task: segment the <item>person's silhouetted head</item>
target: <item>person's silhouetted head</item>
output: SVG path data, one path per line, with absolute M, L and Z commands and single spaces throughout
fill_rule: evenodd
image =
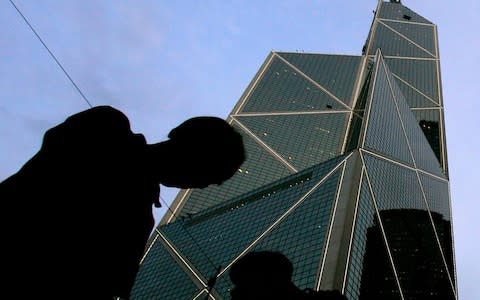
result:
M 170 131 L 168 140 L 162 143 L 153 145 L 153 146 L 160 145 L 168 150 L 158 152 L 167 157 L 160 158 L 159 169 L 163 169 L 160 181 L 163 185 L 182 188 L 202 188 L 212 184 L 219 184 L 232 177 L 244 161 L 246 156 L 242 137 L 231 125 L 221 118 L 208 116 L 202 116 L 189 119 Z
M 234 286 L 230 293 L 232 300 L 348 300 L 337 290 L 327 290 L 315 291 L 312 289 L 307 289 L 301 290 L 293 283 L 292 278 L 294 267 L 288 258 L 280 252 L 263 251 L 251 252 L 245 255 L 232 265 L 229 276 Z
M 263 251 L 257 252 L 250 252 L 238 260 L 232 267 L 230 271 L 230 278 L 235 287 L 231 292 L 232 300 L 257 299 L 284 299 L 279 297 L 290 294 L 296 290 L 292 282 L 293 265 L 288 258 L 279 252 Z

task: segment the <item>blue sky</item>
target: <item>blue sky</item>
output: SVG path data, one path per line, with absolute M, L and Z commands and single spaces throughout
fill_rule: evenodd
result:
M 16 0 L 15 2 L 88 99 L 94 105 L 111 105 L 123 111 L 130 119 L 133 131 L 143 133 L 150 143 L 166 139 L 169 130 L 187 118 L 198 115 L 227 116 L 271 50 L 359 55 L 371 23 L 376 1 L 267 0 L 261 1 L 220 0 L 136 1 L 53 0 L 37 1 Z M 461 299 L 480 299 L 480 288 L 477 283 L 480 273 L 479 220 L 480 204 L 477 200 L 479 157 L 475 151 L 480 149 L 479 134 L 478 74 L 480 67 L 480 22 L 478 16 L 480 5 L 478 1 L 404 0 L 404 4 L 438 25 L 445 110 L 457 270 Z M 9 1 L 1 1 L 0 9 L 0 181 L 17 171 L 40 147 L 43 133 L 72 114 L 88 108 L 87 104 L 21 18 Z M 170 203 L 178 190 L 162 187 L 162 198 Z M 160 220 L 166 206 L 155 210 L 156 220 Z

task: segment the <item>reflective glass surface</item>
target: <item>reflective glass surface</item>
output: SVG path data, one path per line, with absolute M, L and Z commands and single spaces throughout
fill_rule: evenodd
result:
M 376 49 L 380 48 L 384 56 L 411 57 L 433 58 L 433 56 L 427 52 L 418 47 L 413 43 L 403 37 L 384 25 L 383 23 L 377 21 L 373 43 L 370 50 L 369 54 L 374 55 L 376 51 Z
M 416 24 L 399 22 L 385 21 L 381 21 L 389 27 L 393 29 L 412 41 L 429 52 L 434 56 L 436 56 L 435 42 L 434 35 L 434 26 L 420 24 Z
M 259 82 L 254 87 L 251 93 L 241 111 L 242 112 L 264 112 L 287 111 L 303 111 L 322 110 L 345 109 L 345 106 L 333 98 L 303 75 L 276 56 L 274 56 L 273 60 L 268 66 Z
M 414 87 L 405 82 L 401 78 L 394 77 L 397 84 L 405 98 L 410 108 L 416 108 L 435 107 L 439 107 L 438 103 L 437 103 L 420 92 Z
M 370 191 L 365 176 L 361 185 L 360 194 L 357 211 L 353 238 L 351 248 L 349 264 L 347 274 L 345 289 L 345 294 L 349 300 L 369 299 L 384 299 L 401 300 L 400 294 L 393 270 L 379 226 Z
M 181 216 L 198 212 L 239 195 L 260 187 L 293 173 L 293 172 L 277 159 L 272 156 L 266 149 L 261 146 L 242 130 L 238 127 L 234 126 L 242 134 L 246 150 L 247 158 L 235 175 L 221 185 L 212 185 L 206 188 L 193 190 L 183 208 L 178 214 Z
M 427 210 L 418 178 L 415 172 L 408 169 L 369 155 L 364 155 L 367 170 L 372 186 L 375 201 L 379 210 L 381 219 L 400 282 L 401 288 L 406 299 L 454 299 L 453 289 L 449 281 L 447 270 L 442 258 L 440 248 L 434 232 L 434 228 Z
M 295 115 L 286 115 L 252 116 L 246 117 L 238 116 L 237 119 L 258 137 L 298 170 L 301 170 L 332 158 L 340 154 L 343 142 L 349 115 L 348 113 L 329 113 L 327 114 Z
M 421 210 L 399 209 L 380 210 L 380 214 L 399 279 L 402 290 L 406 299 L 455 299 L 453 289 L 450 283 L 437 241 L 434 234 L 431 221 L 427 211 Z
M 230 200 L 222 205 L 208 209 L 196 215 L 182 218 L 175 222 L 159 228 L 186 259 L 207 279 L 214 275 L 220 266 L 224 268 L 283 214 L 305 195 L 330 171 L 341 161 L 342 157 L 338 157 L 319 166 L 314 167 L 276 182 L 258 190 Z M 322 235 L 326 229 L 336 189 L 338 176 L 338 172 L 320 186 L 318 191 L 309 196 L 301 206 L 297 207 L 293 214 L 284 220 L 277 229 L 266 235 L 261 243 L 263 249 L 275 249 L 283 247 L 287 255 L 291 256 L 298 264 L 299 283 L 311 282 L 310 276 L 316 277 L 309 272 L 314 264 L 312 260 L 318 261 L 323 241 Z M 217 282 L 215 289 L 226 296 L 231 286 L 228 276 L 221 276 Z M 295 256 L 310 250 L 315 257 Z M 292 253 L 290 247 L 298 247 L 298 254 Z M 309 280 L 305 279 L 307 272 Z
M 377 12 L 380 18 L 402 21 L 416 22 L 418 23 L 433 24 L 425 18 L 419 15 L 410 9 L 398 3 L 391 3 L 382 1 L 381 7 L 379 12 Z M 409 16 L 409 19 L 406 19 L 405 16 Z
M 440 121 L 442 109 L 430 109 L 426 110 L 414 110 L 412 111 L 420 126 L 431 147 L 435 154 L 439 162 L 443 164 L 443 160 L 441 151 L 442 147 L 442 143 L 440 135 L 441 126 Z
M 439 180 L 427 175 L 420 174 L 421 181 L 430 210 L 432 214 L 432 217 L 443 252 L 452 280 L 455 278 L 454 265 L 452 236 L 451 219 L 448 182 Z
M 352 151 L 354 149 L 360 147 L 359 142 L 362 127 L 365 114 L 365 107 L 367 100 L 369 96 L 369 88 L 371 84 L 373 69 L 374 64 L 373 61 L 368 61 L 367 66 L 366 75 L 359 95 L 352 113 L 352 118 L 348 134 L 346 145 L 346 152 Z
M 426 205 L 422 195 L 422 191 L 415 171 L 401 166 L 388 161 L 368 154 L 364 154 L 365 165 L 370 178 L 377 205 L 379 210 L 394 209 L 411 209 L 426 210 Z
M 139 273 L 142 276 L 137 276 L 136 281 L 132 290 L 131 295 L 131 300 L 156 299 L 174 300 L 185 299 L 192 299 L 200 290 L 193 282 L 190 278 L 182 269 L 160 242 L 156 242 L 150 250 L 150 255 L 147 256 L 140 268 Z
M 314 288 L 315 280 L 323 257 L 324 249 L 337 193 L 341 170 L 333 174 L 321 185 L 297 208 L 255 247 L 253 251 L 270 250 L 279 251 L 287 256 L 291 261 L 294 266 L 293 281 L 295 285 L 302 289 L 307 288 Z
M 391 72 L 400 77 L 404 81 L 427 96 L 435 102 L 439 104 L 439 94 L 438 85 L 439 83 L 437 69 L 437 62 L 434 60 L 419 60 L 411 59 L 389 58 L 385 58 L 385 61 Z
M 351 100 L 355 82 L 356 76 L 352 76 L 359 71 L 361 60 L 361 56 L 332 55 L 320 54 L 298 53 L 286 53 L 280 52 L 279 55 L 287 60 L 316 82 L 325 88 L 346 104 L 351 106 Z

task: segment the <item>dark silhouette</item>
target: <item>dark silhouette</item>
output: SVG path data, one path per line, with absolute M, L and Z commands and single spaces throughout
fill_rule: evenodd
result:
M 261 251 L 257 252 L 250 252 L 238 260 L 232 267 L 230 271 L 230 278 L 235 286 L 231 292 L 232 300 L 333 300 L 346 300 L 346 297 L 342 295 L 339 291 L 314 291 L 310 289 L 301 290 L 292 282 L 293 266 L 289 259 L 281 253 L 268 251 Z
M 0 183 L 0 199 L 2 206 L 2 291 L 15 299 L 111 299 L 115 297 L 128 298 L 149 236 L 153 228 L 152 204 L 159 207 L 159 185 L 182 188 L 202 188 L 212 184 L 220 184 L 234 174 L 245 158 L 242 136 L 223 119 L 212 117 L 200 117 L 189 119 L 171 131 L 168 140 L 148 145 L 143 135 L 132 133 L 127 117 L 121 112 L 109 106 L 98 106 L 71 116 L 64 122 L 46 132 L 41 149 L 15 174 Z

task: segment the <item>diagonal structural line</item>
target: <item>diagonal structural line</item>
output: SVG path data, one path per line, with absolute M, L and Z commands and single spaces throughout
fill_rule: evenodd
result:
M 347 109 L 352 109 L 327 89 L 311 78 L 291 63 L 287 60 L 276 53 L 274 54 L 286 64 L 292 68 L 301 75 L 318 88 L 324 92 L 334 100 Z
M 177 219 L 176 212 L 181 208 L 183 208 L 184 204 L 184 203 L 189 195 L 192 193 L 192 189 L 187 189 L 180 192 L 179 193 L 172 204 L 173 205 L 175 206 L 174 210 L 169 209 L 170 216 L 166 222 L 164 223 L 166 224 L 170 223 L 172 220 Z M 175 203 L 180 193 L 183 193 L 179 199 L 177 203 Z
M 417 47 L 428 54 L 435 58 L 437 58 L 437 56 L 433 54 L 429 51 L 417 43 L 413 41 L 409 38 L 403 34 L 396 30 L 391 27 L 385 23 L 381 21 L 379 21 L 379 22 L 390 30 L 399 35 L 406 40 L 410 42 Z
M 268 60 L 262 67 L 258 74 L 256 75 L 253 83 L 251 83 L 247 89 L 241 97 L 241 99 L 237 105 L 232 112 L 232 114 L 236 114 L 240 112 L 244 107 L 247 102 L 250 98 L 251 95 L 257 86 L 258 84 L 264 77 L 265 72 L 267 71 L 273 60 L 275 56 L 276 55 L 271 55 Z
M 147 256 L 157 240 L 159 236 L 158 234 L 152 241 L 145 252 L 142 258 L 141 259 L 139 264 L 141 265 Z
M 190 232 L 184 225 L 185 224 L 181 223 L 182 227 L 189 237 L 194 243 L 202 253 L 202 254 L 214 268 L 217 268 L 218 267 L 211 259 L 203 249 L 198 242 Z M 173 216 L 173 212 L 171 209 L 162 197 L 160 197 L 160 198 L 167 208 L 172 214 Z M 156 229 L 157 232 L 160 230 Z
M 439 103 L 438 103 L 433 99 L 416 88 L 416 87 L 409 83 L 405 80 L 396 74 L 392 72 L 391 72 L 394 77 L 402 82 L 408 86 L 416 92 L 423 96 L 429 100 L 433 103 L 438 107 Z
M 148 247 L 143 256 L 140 263 L 141 265 L 148 254 L 159 237 L 163 240 L 174 253 L 178 256 L 180 260 L 182 260 L 195 277 L 199 277 L 197 275 L 186 262 L 181 255 L 180 250 L 176 250 L 173 243 L 169 242 L 162 232 L 156 227 L 155 231 L 157 235 Z M 210 257 L 200 245 L 196 239 L 184 225 L 185 224 L 181 223 L 181 227 L 190 239 L 200 251 L 202 255 L 206 258 L 209 263 L 214 269 L 218 269 L 218 266 L 214 263 Z M 171 209 L 166 201 L 160 196 L 161 201 L 163 202 L 167 209 L 172 215 L 172 216 L 176 218 L 175 213 Z M 208 287 L 208 283 L 204 286 Z M 204 283 L 202 280 L 201 282 L 203 285 Z
M 440 181 L 444 182 L 448 182 L 448 180 L 439 176 L 420 169 L 412 167 L 399 161 L 396 161 L 388 157 L 384 156 L 380 153 L 375 152 L 371 150 L 363 148 L 359 149 L 362 153 L 366 153 L 377 158 L 384 160 L 401 167 L 408 169 L 412 171 L 416 171 L 422 174 L 427 175 Z
M 417 22 L 411 21 L 398 20 L 382 18 L 378 18 L 379 21 L 385 21 L 397 23 L 402 23 L 414 25 L 429 26 L 433 27 L 435 26 L 434 24 L 424 23 Z
M 181 260 L 184 265 L 200 283 L 205 288 L 207 288 L 207 284 L 202 278 L 201 274 L 197 274 L 197 273 L 176 249 L 163 234 L 162 232 L 157 229 L 156 230 L 156 231 L 159 236 L 162 240 L 168 247 L 170 250 L 174 252 L 177 257 Z
M 48 47 L 36 31 L 28 20 L 22 13 L 12 0 L 10 0 L 10 2 L 23 19 L 26 23 L 30 29 L 35 35 L 45 48 L 53 59 L 70 81 L 78 92 L 82 97 L 89 107 L 93 107 L 92 105 L 77 85 L 62 65 L 53 53 Z
M 241 128 L 243 130 L 249 135 L 258 143 L 269 152 L 278 160 L 294 173 L 298 172 L 298 170 L 285 160 L 281 155 L 277 153 L 269 146 L 259 138 L 252 132 L 243 124 L 238 120 L 234 118 L 233 119 Z

